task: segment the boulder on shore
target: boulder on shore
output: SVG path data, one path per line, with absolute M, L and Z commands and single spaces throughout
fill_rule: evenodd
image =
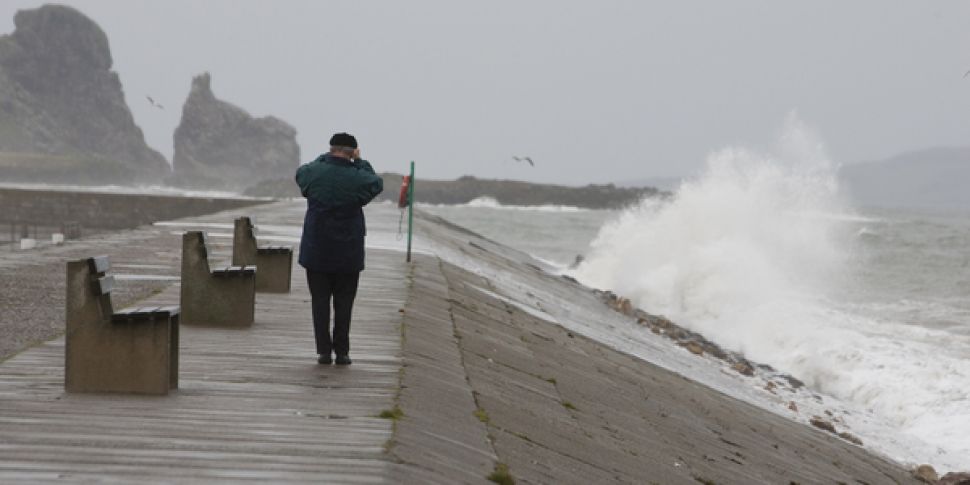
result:
M 46 5 L 39 8 L 18 11 L 14 18 L 15 32 L 0 37 L 0 173 L 8 180 L 34 179 L 47 182 L 85 181 L 92 182 L 161 182 L 170 172 L 169 165 L 161 154 L 147 146 L 142 130 L 136 125 L 126 102 L 119 76 L 111 70 L 112 60 L 107 35 L 95 22 L 73 8 L 56 5 Z
M 286 122 L 271 116 L 255 118 L 241 108 L 216 98 L 211 88 L 211 75 L 205 72 L 193 79 L 190 93 L 183 107 L 181 122 L 174 134 L 174 158 L 175 184 L 201 188 L 242 189 L 262 180 L 288 174 L 291 179 L 300 162 L 300 148 L 296 141 L 296 130 Z

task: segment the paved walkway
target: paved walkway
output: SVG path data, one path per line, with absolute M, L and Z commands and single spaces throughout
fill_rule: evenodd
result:
M 401 253 L 370 248 L 352 324 L 353 365 L 345 368 L 315 364 L 308 291 L 302 269 L 295 266 L 290 295 L 258 294 L 254 326 L 247 330 L 224 330 L 182 326 L 180 389 L 166 397 L 66 394 L 63 389 L 63 337 L 32 348 L 0 364 L 0 482 L 82 480 L 107 482 L 256 480 L 270 484 L 291 481 L 339 483 L 375 483 L 385 481 L 393 467 L 383 449 L 392 435 L 392 422 L 375 416 L 392 406 L 399 382 L 401 309 L 406 297 L 406 267 Z M 269 228 L 259 235 L 263 241 L 295 240 L 302 222 L 302 204 L 290 202 L 221 213 L 160 226 L 177 232 L 193 226 L 210 228 L 216 258 L 227 258 L 230 240 L 217 234 L 229 232 L 235 214 L 249 214 Z M 144 303 L 177 304 L 179 288 L 174 284 Z M 378 219 L 376 225 L 395 223 Z
M 316 365 L 313 349 L 309 297 L 302 270 L 294 271 L 292 292 L 287 295 L 257 295 L 255 326 L 245 330 L 221 330 L 182 326 L 180 389 L 166 398 L 63 393 L 63 340 L 48 341 L 0 364 L 0 483 L 78 481 L 134 483 L 235 481 L 337 483 L 488 483 L 486 478 L 510 474 L 520 483 L 916 483 L 904 469 L 842 439 L 740 401 L 563 327 L 551 313 L 586 307 L 594 324 L 612 324 L 614 314 L 587 288 L 538 269 L 526 256 L 433 217 L 419 214 L 414 264 L 406 265 L 396 236 L 399 212 L 389 204 L 368 208 L 368 269 L 363 273 L 351 335 L 354 364 L 348 368 Z M 302 221 L 303 203 L 285 202 L 112 234 L 113 244 L 76 246 L 59 254 L 77 257 L 77 248 L 101 249 L 128 265 L 119 270 L 173 274 L 181 231 L 208 229 L 213 258 L 227 260 L 233 217 L 245 213 L 254 217 L 262 244 L 296 243 Z M 177 303 L 178 287 L 172 284 L 146 301 L 161 304 Z M 403 416 L 395 423 L 375 416 L 397 406 Z M 53 261 L 35 266 L 37 271 L 58 272 Z M 469 270 L 449 261 L 466 260 Z

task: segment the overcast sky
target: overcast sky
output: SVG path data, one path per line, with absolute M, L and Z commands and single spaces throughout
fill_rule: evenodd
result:
M 365 156 L 380 170 L 404 171 L 408 160 L 416 159 L 420 176 L 440 179 L 469 175 L 573 184 L 597 183 L 693 173 L 709 152 L 728 145 L 769 146 L 792 109 L 821 135 L 835 161 L 850 162 L 883 158 L 902 151 L 940 145 L 970 145 L 970 57 L 970 1 L 830 1 L 491 1 L 487 2 L 425 1 L 65 0 L 95 20 L 106 31 L 128 101 L 148 143 L 172 159 L 172 137 L 193 75 L 209 70 L 215 95 L 259 116 L 274 115 L 296 126 L 305 162 L 325 150 L 331 133 L 346 130 L 358 136 Z M 4 0 L 0 5 L 0 32 L 12 32 L 14 11 L 43 4 L 33 0 Z M 529 155 L 537 162 L 535 168 L 511 161 L 512 155 Z M 164 112 L 151 107 L 144 98 L 147 93 L 166 106 Z

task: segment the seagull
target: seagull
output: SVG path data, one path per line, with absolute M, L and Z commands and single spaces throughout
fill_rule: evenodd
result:
M 146 98 L 153 107 L 164 110 L 164 106 L 159 103 L 158 103 L 150 96 L 146 95 Z
M 529 163 L 530 165 L 534 167 L 534 163 L 532 159 L 529 156 L 523 157 L 514 156 L 512 157 L 515 161 L 520 162 L 525 161 Z
M 965 78 L 969 76 L 967 75 L 970 75 L 970 71 L 967 71 L 964 75 L 963 77 Z

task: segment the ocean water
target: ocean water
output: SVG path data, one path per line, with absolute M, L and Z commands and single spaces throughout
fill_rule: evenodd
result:
M 93 186 L 89 185 L 52 184 L 48 183 L 27 183 L 23 182 L 7 183 L 0 181 L 0 188 L 7 188 L 31 190 L 44 190 L 125 194 L 196 197 L 209 198 L 229 198 L 260 199 L 260 197 L 245 196 L 235 192 L 220 190 L 199 190 L 174 187 L 163 185 L 148 185 L 134 186 L 114 185 L 110 184 Z
M 573 264 L 578 256 L 586 253 L 591 243 L 605 222 L 616 215 L 617 211 L 595 210 L 566 206 L 503 206 L 490 197 L 483 197 L 461 205 L 420 205 L 421 209 L 454 222 L 491 239 L 526 252 L 556 267 L 564 269 Z
M 492 200 L 478 200 L 466 205 L 421 207 L 497 241 L 533 254 L 590 286 L 615 291 L 649 312 L 662 314 L 755 361 L 769 364 L 804 381 L 813 390 L 872 416 L 874 421 L 856 429 L 868 446 L 909 462 L 927 461 L 945 469 L 970 469 L 970 211 L 937 211 L 856 207 L 836 182 L 835 168 L 816 136 L 793 119 L 773 149 L 758 151 L 732 147 L 712 154 L 703 173 L 680 187 L 670 202 L 646 201 L 622 211 L 600 211 L 566 207 L 504 207 Z M 907 457 L 898 450 L 923 448 Z M 576 254 L 584 255 L 585 261 L 573 267 Z M 896 441 L 916 443 L 900 446 Z

